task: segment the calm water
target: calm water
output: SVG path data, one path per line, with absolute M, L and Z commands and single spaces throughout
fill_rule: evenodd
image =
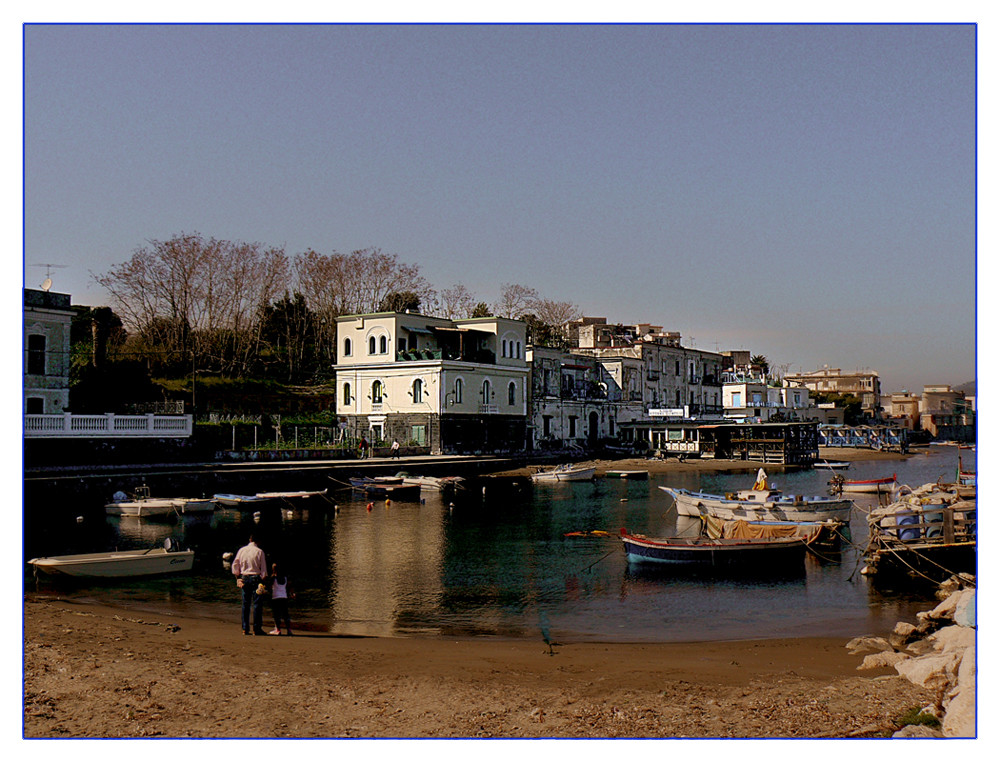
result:
M 453 507 L 427 492 L 424 504 L 376 502 L 374 510 L 348 492 L 335 495 L 338 513 L 322 502 L 310 509 L 264 511 L 260 517 L 230 509 L 169 523 L 86 514 L 79 524 L 73 511 L 26 507 L 24 557 L 158 545 L 168 536 L 197 551 L 194 573 L 176 578 L 64 586 L 34 579 L 26 566 L 26 589 L 134 607 L 138 610 L 226 619 L 239 627 L 239 599 L 232 575 L 222 565 L 223 552 L 236 551 L 253 531 L 270 560 L 283 560 L 299 594 L 291 612 L 300 629 L 364 635 L 539 638 L 546 629 L 554 640 L 642 641 L 699 641 L 815 635 L 850 636 L 887 631 L 900 619 L 912 619 L 930 600 L 926 593 L 878 591 L 860 574 L 858 551 L 849 544 L 828 560 L 808 556 L 804 571 L 784 578 L 725 577 L 644 571 L 626 564 L 618 537 L 564 537 L 567 532 L 602 529 L 616 535 L 620 527 L 658 537 L 686 532 L 659 483 L 719 493 L 750 486 L 752 474 L 703 474 L 664 475 L 645 481 L 603 480 L 532 487 L 511 498 L 460 501 Z M 869 461 L 852 464 L 847 478 L 864 479 L 897 474 L 901 482 L 916 485 L 955 475 L 956 448 L 943 448 L 902 461 Z M 816 470 L 770 476 L 781 489 L 798 494 L 822 494 L 831 472 Z M 854 545 L 863 545 L 867 535 L 859 511 L 852 522 Z M 857 496 L 859 506 L 873 505 L 875 496 Z

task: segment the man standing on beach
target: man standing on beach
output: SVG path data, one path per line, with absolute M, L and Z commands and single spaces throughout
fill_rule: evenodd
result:
M 256 544 L 251 534 L 247 545 L 238 550 L 232 564 L 232 572 L 237 579 L 237 586 L 242 590 L 242 605 L 241 616 L 243 635 L 250 635 L 250 617 L 252 608 L 253 628 L 253 635 L 265 635 L 262 624 L 263 610 L 263 595 L 259 590 L 267 573 L 265 554 Z

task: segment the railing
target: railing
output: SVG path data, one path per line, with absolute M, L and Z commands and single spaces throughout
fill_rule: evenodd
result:
M 485 405 L 479 405 L 479 413 L 484 414 L 494 414 L 498 413 L 498 406 L 494 404 L 489 404 Z
M 192 435 L 193 424 L 191 415 L 174 416 L 146 415 L 134 416 L 109 414 L 103 415 L 76 415 L 68 413 L 61 415 L 26 415 L 24 419 L 24 438 L 186 438 Z

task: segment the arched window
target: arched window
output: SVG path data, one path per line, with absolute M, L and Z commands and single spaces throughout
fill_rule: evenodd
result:
M 412 395 L 414 403 L 422 403 L 423 381 L 419 378 L 414 380 L 412 388 Z
M 372 404 L 381 404 L 383 400 L 383 383 L 379 380 L 375 380 L 372 385 L 371 391 Z
M 508 404 L 512 406 L 516 404 L 516 382 L 511 381 L 508 386 Z
M 351 387 L 349 383 L 345 383 L 343 386 L 343 405 L 348 408 L 351 404 L 352 399 L 351 394 Z
M 370 356 L 376 354 L 376 340 L 374 336 L 370 336 L 369 339 L 369 350 L 368 352 Z
M 379 338 L 379 350 L 380 354 L 386 354 L 388 351 L 388 344 L 387 337 L 384 335 Z
M 343 348 L 344 356 L 351 356 L 352 352 L 352 343 L 350 337 L 344 339 Z
M 507 340 L 503 338 L 502 343 L 502 357 L 507 357 Z
M 492 394 L 491 384 L 488 378 L 483 381 L 482 390 L 483 404 L 489 404 L 490 399 Z
M 463 391 L 463 380 L 459 377 L 455 382 L 455 403 L 458 404 L 462 403 Z
M 516 345 L 516 354 L 514 355 L 517 359 L 521 357 L 521 342 L 517 340 Z

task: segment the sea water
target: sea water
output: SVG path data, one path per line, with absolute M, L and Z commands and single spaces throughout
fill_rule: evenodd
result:
M 168 522 L 101 516 L 78 521 L 68 512 L 25 506 L 25 557 L 161 545 L 165 538 L 196 551 L 194 571 L 181 576 L 122 581 L 58 583 L 25 571 L 25 590 L 117 605 L 162 615 L 203 616 L 239 624 L 239 592 L 222 556 L 236 551 L 252 532 L 269 559 L 283 564 L 298 595 L 291 605 L 293 628 L 349 635 L 520 638 L 558 641 L 664 642 L 886 633 L 898 620 L 911 620 L 933 602 L 927 589 L 884 590 L 860 573 L 867 532 L 863 513 L 879 499 L 873 495 L 853 495 L 852 541 L 824 557 L 807 556 L 804 567 L 784 574 L 737 572 L 725 574 L 653 570 L 627 564 L 618 533 L 621 528 L 651 536 L 669 536 L 691 532 L 691 522 L 677 515 L 660 484 L 719 493 L 750 487 L 754 473 L 685 472 L 650 476 L 649 481 L 603 479 L 528 486 L 513 494 L 473 496 L 450 503 L 436 493 L 424 492 L 422 502 L 373 503 L 347 490 L 298 506 L 249 512 L 227 509 Z M 903 461 L 862 461 L 839 473 L 852 480 L 896 475 L 899 481 L 914 486 L 941 478 L 953 482 L 958 456 L 954 448 L 936 448 Z M 770 481 L 789 494 L 824 495 L 833 472 L 818 469 L 769 474 Z

